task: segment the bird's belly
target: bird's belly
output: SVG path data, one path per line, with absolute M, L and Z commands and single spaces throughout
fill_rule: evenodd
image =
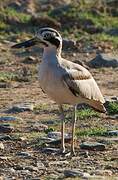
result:
M 55 72 L 49 71 L 51 72 L 46 71 L 46 74 L 44 71 L 43 73 L 39 71 L 39 78 L 40 84 L 42 88 L 49 97 L 55 101 L 57 102 L 55 103 L 62 104 L 66 103 L 71 104 L 76 104 L 78 100 L 78 98 L 73 95 L 68 88 L 64 83 L 58 74 L 53 73 Z

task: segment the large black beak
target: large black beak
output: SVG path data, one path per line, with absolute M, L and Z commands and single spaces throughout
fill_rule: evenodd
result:
M 19 48 L 27 48 L 35 45 L 39 42 L 36 37 L 34 38 L 33 38 L 24 42 L 19 43 L 12 46 L 10 47 L 13 48 L 15 49 L 16 47 L 16 49 Z

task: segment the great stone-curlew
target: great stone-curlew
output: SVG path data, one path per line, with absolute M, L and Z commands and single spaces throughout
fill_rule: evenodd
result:
M 74 148 L 74 137 L 76 118 L 77 120 L 76 114 L 76 110 L 77 104 L 81 103 L 85 103 L 88 104 L 97 110 L 101 112 L 105 112 L 106 111 L 103 104 L 105 102 L 103 97 L 97 84 L 89 71 L 82 66 L 72 62 L 68 61 L 65 59 L 61 57 L 62 45 L 62 38 L 60 34 L 55 29 L 49 28 L 41 28 L 38 32 L 35 37 L 30 40 L 12 46 L 12 48 L 22 48 L 22 47 L 26 48 L 34 45 L 38 43 L 39 43 L 43 44 L 44 48 L 43 56 L 42 61 L 39 67 L 39 78 L 41 86 L 45 93 L 47 93 L 59 106 L 60 111 L 61 113 L 61 117 L 60 115 L 62 122 L 61 129 L 62 137 L 61 144 L 61 148 L 62 152 L 65 152 L 64 135 L 64 130 L 65 126 L 64 119 L 64 114 L 62 105 L 65 104 L 69 104 L 74 105 L 75 109 L 74 113 L 74 117 L 72 125 L 72 132 L 71 153 L 73 154 L 75 153 Z

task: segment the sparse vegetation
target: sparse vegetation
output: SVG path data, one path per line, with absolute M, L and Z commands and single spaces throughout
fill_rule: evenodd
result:
M 109 115 L 110 114 L 114 115 L 112 114 L 118 114 L 118 103 L 114 102 L 110 102 L 112 103 L 109 103 L 108 108 Z
M 105 135 L 105 134 L 107 130 L 106 128 L 102 127 L 95 127 L 93 128 L 86 128 L 77 130 L 76 135 L 79 136 L 101 136 Z
M 87 109 L 78 110 L 77 113 L 77 115 L 79 119 L 86 119 L 94 117 L 100 117 L 99 113 L 91 109 L 87 108 Z

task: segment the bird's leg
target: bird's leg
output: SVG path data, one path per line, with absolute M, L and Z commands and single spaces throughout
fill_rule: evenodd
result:
M 72 124 L 72 135 L 71 148 L 71 155 L 75 155 L 74 144 L 75 128 L 75 126 L 77 118 L 77 112 L 76 114 L 77 109 L 77 105 L 75 105 L 74 110 L 74 118 Z
M 59 109 L 61 114 L 60 117 L 62 122 L 60 123 L 62 123 L 61 126 L 61 152 L 64 153 L 65 151 L 65 147 L 64 136 L 65 122 L 64 123 L 65 118 L 63 108 L 61 104 L 59 107 Z

